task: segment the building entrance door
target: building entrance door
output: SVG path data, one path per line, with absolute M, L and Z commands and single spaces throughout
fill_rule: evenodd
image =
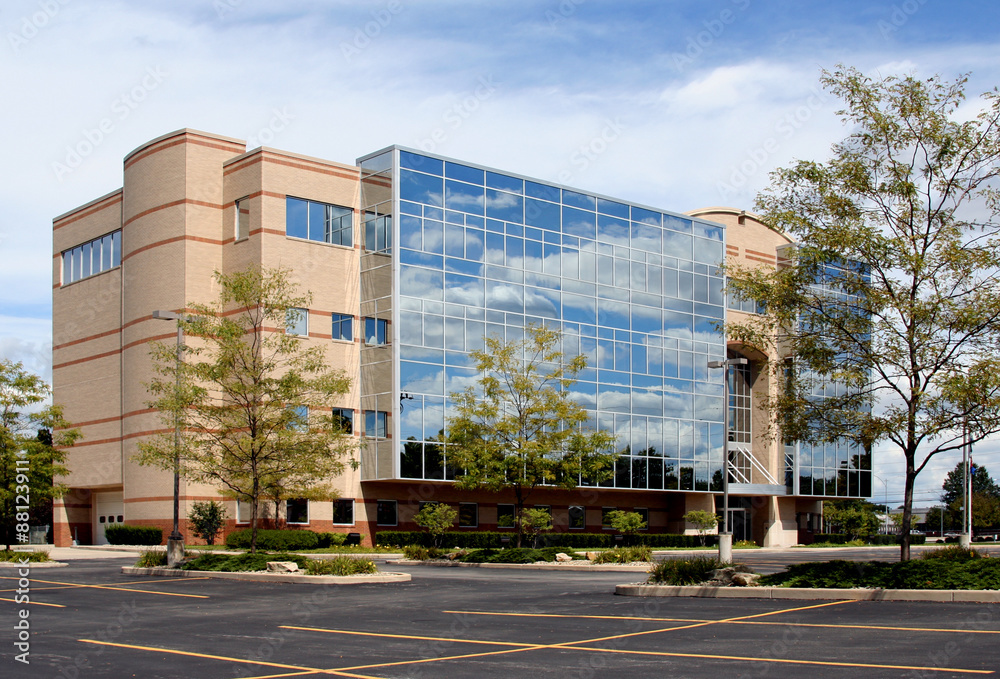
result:
M 124 522 L 123 497 L 123 492 L 95 492 L 93 505 L 94 511 L 93 544 L 98 545 L 109 544 L 105 534 L 105 526 L 114 523 L 120 523 Z

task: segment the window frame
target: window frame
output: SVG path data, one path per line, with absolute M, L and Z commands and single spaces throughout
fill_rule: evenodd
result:
M 285 500 L 285 523 L 288 525 L 309 525 L 310 521 L 309 500 L 306 498 L 290 498 Z M 304 520 L 300 521 L 291 521 L 291 513 L 292 503 L 304 503 Z
M 649 507 L 634 507 L 633 510 L 636 513 L 640 514 L 644 523 L 645 523 L 645 527 L 639 530 L 648 531 L 650 526 L 649 515 Z
M 497 528 L 508 528 L 512 529 L 516 527 L 516 505 L 507 503 L 497 503 Z M 501 508 L 506 508 L 509 507 L 511 519 L 509 525 L 500 524 L 501 512 Z
M 388 438 L 389 426 L 389 414 L 387 411 L 365 410 L 363 413 L 364 421 L 362 433 L 366 438 L 383 439 Z M 374 433 L 369 433 L 369 417 L 374 416 Z
M 458 511 L 458 524 L 459 528 L 479 528 L 479 504 L 475 502 L 459 502 Z M 463 523 L 463 509 L 467 510 L 471 507 L 473 519 L 472 523 Z
M 579 505 L 570 505 L 567 509 L 567 518 L 568 516 L 567 526 L 568 530 L 584 530 L 586 527 L 586 507 Z M 582 514 L 581 521 L 581 525 L 577 526 L 573 526 L 572 510 L 575 508 L 579 508 Z
M 354 209 L 349 207 L 301 197 L 286 195 L 285 235 L 289 238 L 350 248 L 354 248 Z M 305 235 L 291 235 L 290 230 L 290 207 L 291 201 L 297 201 L 304 203 L 305 221 L 304 225 Z M 314 214 L 313 205 L 321 206 L 323 225 L 312 225 L 311 221 Z M 322 232 L 322 238 L 315 238 L 311 237 L 314 233 L 318 235 Z M 334 234 L 339 234 L 338 238 L 334 240 Z M 350 222 L 345 226 L 345 220 Z M 333 213 L 340 210 L 338 214 Z
M 398 504 L 396 500 L 376 500 L 376 526 L 398 526 Z M 387 510 L 391 504 L 392 510 L 392 523 L 383 522 L 383 509 Z
M 235 212 L 234 225 L 234 242 L 240 242 L 248 239 L 250 235 L 250 220 L 249 197 L 244 197 L 234 201 Z M 246 217 L 244 221 L 243 217 L 244 213 L 243 209 L 244 205 L 246 209 Z
M 389 344 L 389 321 L 386 319 L 382 319 L 375 317 L 363 317 L 363 342 L 368 346 L 384 346 Z M 373 336 L 374 341 L 369 341 L 369 325 L 373 326 L 374 331 Z
M 308 308 L 290 307 L 286 309 L 285 329 L 285 333 L 291 336 L 298 337 L 309 337 L 309 312 Z M 300 312 L 300 318 L 293 327 L 289 315 L 296 312 Z M 304 332 L 297 332 L 300 323 L 303 327 Z
M 609 516 L 610 512 L 619 510 L 619 508 L 615 506 L 602 506 L 601 510 L 602 530 L 614 530 L 614 529 L 610 522 Z
M 333 312 L 331 315 L 331 338 L 334 341 L 349 342 L 354 342 L 354 332 L 353 325 L 354 315 L 348 314 Z M 335 333 L 333 329 L 339 327 L 340 332 Z M 345 324 L 348 331 L 345 337 L 344 328 Z
M 339 498 L 332 501 L 332 513 L 331 524 L 337 526 L 352 526 L 356 525 L 355 512 L 355 498 Z M 349 523 L 339 522 L 337 520 L 338 506 L 349 507 L 350 521 Z
M 121 228 L 84 242 L 61 252 L 61 287 L 92 277 L 121 266 Z M 97 258 L 96 267 L 94 260 L 95 255 L 94 248 L 97 244 Z
M 338 415 L 341 419 L 341 423 L 343 426 L 345 420 L 349 423 L 349 427 L 342 427 L 344 433 L 352 435 L 355 433 L 354 416 L 355 409 L 343 407 L 333 407 L 331 410 L 331 415 L 335 425 Z

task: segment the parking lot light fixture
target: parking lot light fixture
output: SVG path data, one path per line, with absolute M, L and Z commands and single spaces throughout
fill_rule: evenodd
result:
M 711 369 L 724 368 L 723 380 L 724 384 L 723 399 L 724 434 L 723 487 L 723 515 L 721 527 L 719 534 L 719 561 L 723 563 L 732 563 L 732 534 L 729 524 L 729 453 L 730 425 L 729 392 L 729 367 L 733 365 L 747 365 L 748 359 L 744 358 L 733 358 L 719 361 L 709 361 L 707 367 Z

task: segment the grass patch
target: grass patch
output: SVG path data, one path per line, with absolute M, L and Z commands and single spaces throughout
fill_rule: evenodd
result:
M 593 561 L 596 564 L 625 564 L 635 562 L 648 562 L 652 561 L 652 548 L 645 546 L 635 546 L 631 547 L 626 547 L 610 549 L 599 553 Z
M 876 561 L 857 562 L 838 560 L 826 562 L 795 564 L 782 573 L 762 576 L 760 584 L 768 586 L 826 588 L 938 589 L 973 590 L 986 589 L 991 590 L 1000 589 L 1000 559 L 973 557 L 950 554 L 945 556 L 940 555 L 895 563 Z
M 761 547 L 755 543 L 751 541 L 746 540 L 736 541 L 732 546 L 733 549 L 760 549 Z
M 703 556 L 699 555 L 685 558 L 666 559 L 657 563 L 651 568 L 647 582 L 652 584 L 673 585 L 695 585 L 700 584 L 710 579 L 712 571 L 725 567 L 732 567 L 741 572 L 753 572 L 746 565 L 737 563 L 723 564 L 716 556 Z
M 47 551 L 26 551 L 0 550 L 0 562 L 20 562 L 23 560 L 32 563 L 43 563 L 52 561 Z
M 805 548 L 803 549 L 817 548 L 821 549 L 830 548 L 859 547 L 873 546 L 861 540 L 852 540 L 842 543 L 818 542 L 806 545 L 795 545 L 794 548 Z
M 308 554 L 373 554 L 400 553 L 401 548 L 397 547 L 377 547 L 355 546 L 332 546 L 323 548 L 296 550 L 297 553 Z

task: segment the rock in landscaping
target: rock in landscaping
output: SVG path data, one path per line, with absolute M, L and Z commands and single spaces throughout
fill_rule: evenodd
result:
M 555 556 L 555 562 L 569 562 L 574 559 L 566 553 L 557 553 Z
M 760 576 L 759 574 L 745 572 L 732 566 L 712 571 L 710 580 L 705 583 L 709 586 L 727 587 L 734 586 L 739 586 L 743 587 L 752 586 L 757 586 Z
M 587 559 L 591 561 L 595 560 L 598 556 L 598 552 L 589 551 L 585 553 L 586 559 Z
M 299 572 L 299 566 L 294 562 L 267 562 L 267 572 L 286 573 L 294 573 Z

